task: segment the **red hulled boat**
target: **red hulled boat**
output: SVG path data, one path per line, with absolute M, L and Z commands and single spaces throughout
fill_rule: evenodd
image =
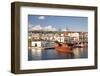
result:
M 57 50 L 59 52 L 68 53 L 72 53 L 72 48 L 67 45 L 68 44 L 62 43 L 62 44 L 56 41 L 55 44 L 55 50 Z

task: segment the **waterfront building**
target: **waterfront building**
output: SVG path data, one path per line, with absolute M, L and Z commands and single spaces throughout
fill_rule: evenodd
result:
M 42 45 L 43 41 L 32 41 L 31 43 L 32 47 L 42 47 Z
M 46 43 L 44 41 L 48 42 L 52 42 L 56 41 L 64 43 L 75 43 L 84 42 L 88 42 L 88 33 L 86 32 L 81 32 L 67 31 L 29 31 L 28 35 L 29 33 L 29 38 L 31 38 L 32 43 L 31 44 L 32 46 L 36 46 L 36 45 L 40 47 L 41 45 L 42 47 L 43 43 Z

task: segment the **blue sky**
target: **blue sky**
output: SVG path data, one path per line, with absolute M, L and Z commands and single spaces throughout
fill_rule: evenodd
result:
M 72 31 L 78 31 L 87 32 L 88 30 L 88 18 L 86 17 L 82 17 L 68 16 L 50 16 L 46 15 L 48 16 L 44 15 L 46 16 L 42 15 L 28 15 L 28 26 L 34 28 L 38 27 L 36 28 L 43 28 L 41 29 L 45 28 L 49 28 L 59 30 L 57 29 L 65 30 L 67 27 L 67 30 Z

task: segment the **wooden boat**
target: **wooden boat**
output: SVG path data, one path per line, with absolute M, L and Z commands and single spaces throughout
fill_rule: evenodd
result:
M 72 50 L 72 48 L 71 48 L 66 44 L 61 44 L 58 42 L 56 42 L 55 46 L 55 50 L 57 50 L 59 52 L 68 53 L 72 53 L 71 49 Z

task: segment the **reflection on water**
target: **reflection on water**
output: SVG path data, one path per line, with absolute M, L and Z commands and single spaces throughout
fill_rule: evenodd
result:
M 72 51 L 74 52 L 70 54 L 66 53 L 59 52 L 54 49 L 48 49 L 36 48 L 32 48 L 28 50 L 28 60 L 44 60 L 57 59 L 69 59 L 82 58 L 87 58 L 88 56 L 88 49 L 86 48 L 74 48 Z

